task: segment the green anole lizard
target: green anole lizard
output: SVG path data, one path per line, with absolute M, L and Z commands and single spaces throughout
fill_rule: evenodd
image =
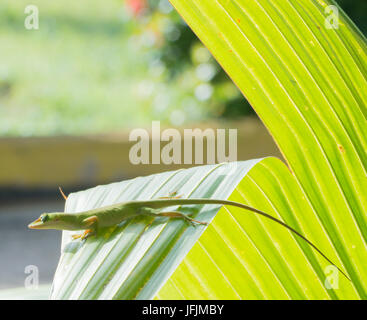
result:
M 129 201 L 111 205 L 78 213 L 63 213 L 59 212 L 53 213 L 44 213 L 38 219 L 27 226 L 32 229 L 80 230 L 85 230 L 84 234 L 72 236 L 75 239 L 80 238 L 85 239 L 92 235 L 96 235 L 99 228 L 110 227 L 132 218 L 143 215 L 157 217 L 166 217 L 183 219 L 194 225 L 196 224 L 207 225 L 207 223 L 196 220 L 178 211 L 163 211 L 159 210 L 172 206 L 191 205 L 200 205 L 215 204 L 229 206 L 233 206 L 248 210 L 272 220 L 286 228 L 304 240 L 332 265 L 336 265 L 309 240 L 293 228 L 280 220 L 264 212 L 241 203 L 227 200 L 201 198 L 197 199 L 193 198 L 164 197 L 151 200 L 141 200 Z M 337 268 L 344 276 L 350 280 L 346 274 L 338 267 Z

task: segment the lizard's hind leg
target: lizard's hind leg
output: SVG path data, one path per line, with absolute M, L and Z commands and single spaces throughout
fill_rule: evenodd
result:
M 196 226 L 196 224 L 207 225 L 208 225 L 208 223 L 199 221 L 192 218 L 185 214 L 178 211 L 174 211 L 162 212 L 155 209 L 149 208 L 144 208 L 142 212 L 142 213 L 150 216 L 161 217 L 166 217 L 183 219 L 189 223 L 194 226 Z
M 183 219 L 191 224 L 191 225 L 196 226 L 196 224 L 207 225 L 208 225 L 208 223 L 196 220 L 190 217 L 189 216 L 178 211 L 170 211 L 168 212 L 161 212 L 156 215 L 161 216 L 162 216 L 174 218 L 179 218 Z
M 159 199 L 178 199 L 182 198 L 182 195 L 179 195 L 178 196 L 177 191 L 173 191 L 175 192 L 170 192 L 168 196 L 163 196 L 157 198 Z

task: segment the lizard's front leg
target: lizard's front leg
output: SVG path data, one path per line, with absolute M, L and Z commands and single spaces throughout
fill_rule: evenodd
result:
M 98 226 L 98 217 L 96 216 L 92 216 L 83 220 L 82 223 L 83 227 L 87 229 L 85 231 L 84 233 L 80 235 L 77 235 L 71 236 L 75 239 L 82 238 L 80 239 L 84 240 L 93 235 L 95 235 L 97 234 Z

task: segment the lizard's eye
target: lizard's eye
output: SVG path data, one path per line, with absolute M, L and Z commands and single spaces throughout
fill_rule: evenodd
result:
M 46 214 L 45 214 L 41 216 L 41 220 L 44 224 L 49 218 L 50 217 Z

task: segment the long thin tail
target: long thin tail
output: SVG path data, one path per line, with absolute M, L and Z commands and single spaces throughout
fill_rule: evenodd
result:
M 309 244 L 313 248 L 326 260 L 337 268 L 347 279 L 351 281 L 351 279 L 334 263 L 315 245 L 308 239 L 293 228 L 282 221 L 262 211 L 241 203 L 227 200 L 211 199 L 206 199 L 188 198 L 184 199 L 170 199 L 168 203 L 166 199 L 148 200 L 144 202 L 144 206 L 154 208 L 163 208 L 171 206 L 181 205 L 210 204 L 217 204 L 222 205 L 233 206 L 248 210 L 263 216 L 281 225 L 289 230 L 301 238 Z

